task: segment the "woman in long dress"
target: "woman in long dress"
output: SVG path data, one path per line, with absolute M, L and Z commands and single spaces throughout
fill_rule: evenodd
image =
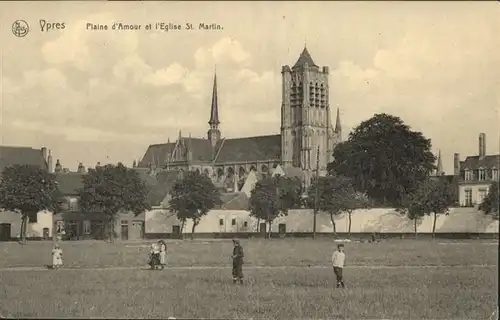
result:
M 166 248 L 167 250 L 166 244 L 164 240 L 160 240 L 162 241 L 159 241 L 159 245 L 160 251 L 159 249 L 159 254 L 161 269 L 162 269 L 165 267 L 166 263 Z

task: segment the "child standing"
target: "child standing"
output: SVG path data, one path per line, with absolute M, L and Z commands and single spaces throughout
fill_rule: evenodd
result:
M 149 263 L 151 267 L 151 269 L 157 269 L 157 267 L 159 264 L 159 249 L 157 245 L 153 243 L 151 246 L 150 256 L 150 260 Z
M 62 258 L 63 252 L 59 245 L 57 244 L 56 244 L 53 249 L 52 252 L 52 256 L 53 260 L 52 263 L 53 269 L 58 269 L 62 266 L 63 262 Z
M 332 263 L 337 283 L 336 288 L 340 288 L 338 287 L 345 288 L 345 287 L 343 279 L 343 270 L 345 262 L 344 244 L 339 244 L 336 251 L 334 251 L 332 258 Z
M 161 269 L 162 269 L 165 267 L 166 263 L 166 251 L 167 249 L 166 244 L 164 240 L 160 240 L 159 243 L 159 254 Z

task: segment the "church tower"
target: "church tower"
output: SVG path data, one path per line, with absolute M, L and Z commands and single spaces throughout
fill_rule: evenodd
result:
M 327 164 L 333 160 L 333 149 L 340 140 L 341 130 L 339 113 L 337 109 L 337 125 L 335 129 L 332 124 L 329 97 L 329 69 L 325 66 L 321 68 L 315 63 L 305 46 L 300 56 L 292 69 L 288 65 L 282 66 L 282 95 L 281 118 L 282 162 L 284 166 L 290 166 L 299 167 L 304 170 L 316 170 L 316 161 L 319 148 L 319 169 L 321 173 L 325 173 Z
M 219 124 L 220 124 L 218 112 L 218 105 L 217 82 L 216 72 L 214 75 L 213 90 L 212 97 L 211 110 L 210 119 L 208 123 L 209 125 L 209 129 L 207 134 L 213 148 L 215 148 L 216 144 L 221 138 L 221 133 L 219 129 Z

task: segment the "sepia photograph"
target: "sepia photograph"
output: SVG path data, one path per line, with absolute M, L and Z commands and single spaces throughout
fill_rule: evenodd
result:
M 128 318 L 135 319 L 499 319 L 498 295 L 500 124 L 500 8 L 496 2 L 331 1 L 1 1 L 0 10 L 0 319 Z

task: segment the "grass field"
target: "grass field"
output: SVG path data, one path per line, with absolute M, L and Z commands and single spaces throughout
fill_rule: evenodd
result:
M 63 242 L 65 269 L 56 271 L 39 269 L 29 270 L 18 267 L 37 267 L 50 263 L 51 242 L 32 242 L 25 246 L 12 243 L 0 243 L 2 258 L 0 262 L 0 315 L 11 317 L 63 317 L 202 318 L 309 319 L 313 318 L 348 319 L 489 319 L 497 304 L 497 246 L 483 241 L 467 241 L 459 242 L 395 240 L 373 244 L 346 243 L 347 263 L 345 273 L 347 289 L 335 289 L 335 279 L 329 263 L 334 244 L 327 240 L 287 239 L 283 240 L 244 240 L 246 283 L 242 286 L 231 284 L 229 264 L 232 246 L 230 241 L 173 241 L 168 243 L 169 265 L 173 268 L 160 271 L 144 270 L 148 248 L 146 243 Z

